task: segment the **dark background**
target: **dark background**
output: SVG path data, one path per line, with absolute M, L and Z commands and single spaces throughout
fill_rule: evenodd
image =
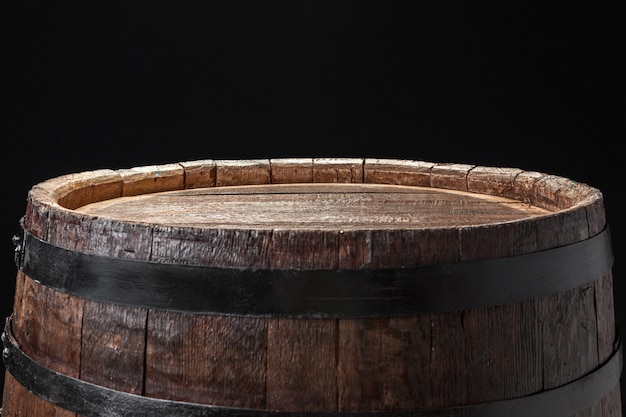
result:
M 11 239 L 23 214 L 28 190 L 36 183 L 58 175 L 102 168 L 119 168 L 190 160 L 286 157 L 381 157 L 513 167 L 560 175 L 601 189 L 613 237 L 616 313 L 618 322 L 625 326 L 626 225 L 618 203 L 623 177 L 623 93 L 617 79 L 624 73 L 616 58 L 623 53 L 617 15 L 611 4 L 570 3 L 562 6 L 444 4 L 440 2 L 346 1 L 291 0 L 287 1 L 207 1 L 201 7 L 187 2 L 151 3 L 131 2 L 5 2 L 2 8 L 3 101 L 4 206 L 0 256 L 4 279 L 0 291 L 0 316 L 11 314 L 15 269 Z

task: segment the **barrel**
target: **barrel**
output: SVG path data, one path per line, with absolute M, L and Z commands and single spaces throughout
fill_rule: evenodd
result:
M 621 416 L 619 381 L 622 368 L 621 344 L 614 317 L 611 241 L 600 190 L 564 177 L 520 169 L 393 159 L 329 158 L 285 158 L 250 160 L 201 160 L 115 170 L 94 170 L 49 179 L 29 189 L 22 236 L 15 237 L 17 276 L 13 314 L 5 322 L 3 359 L 6 369 L 2 416 L 186 416 L 348 416 L 357 417 Z

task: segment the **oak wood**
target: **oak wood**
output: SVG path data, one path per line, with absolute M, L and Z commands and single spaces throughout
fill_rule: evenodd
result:
M 184 168 L 178 164 L 167 164 L 165 165 L 138 167 L 127 169 L 123 169 L 118 171 L 123 181 L 123 195 L 127 196 L 143 194 L 153 192 L 174 190 L 182 188 L 184 183 Z
M 147 315 L 147 309 L 132 308 L 111 304 L 102 303 L 86 300 L 83 307 L 83 316 L 81 346 L 81 364 L 80 375 L 81 379 L 98 385 L 139 395 L 143 394 L 144 379 L 145 345 L 146 339 L 145 334 Z
M 313 183 L 362 183 L 364 172 L 364 160 L 356 158 L 313 158 Z
M 147 337 L 145 395 L 152 397 L 200 403 L 219 404 L 232 407 L 257 408 L 264 408 L 266 403 L 267 353 L 267 320 L 258 318 L 230 317 L 185 314 L 163 311 L 150 311 L 147 329 Z
M 270 159 L 271 173 L 271 182 L 274 184 L 289 183 L 313 183 L 313 158 L 286 158 L 284 159 Z
M 198 161 L 181 162 L 180 164 L 184 170 L 184 188 L 195 188 L 214 187 L 216 184 L 216 174 L 217 168 L 214 160 L 200 160 Z
M 339 411 L 350 412 L 373 410 L 391 410 L 404 408 L 409 409 L 424 406 L 423 401 L 431 396 L 430 387 L 431 366 L 430 359 L 431 322 L 429 315 L 420 315 L 413 317 L 389 318 L 339 321 L 339 336 L 337 374 Z
M 202 160 L 117 170 L 99 170 L 62 176 L 37 184 L 29 191 L 24 224 L 33 235 L 67 249 L 107 256 L 158 262 L 242 268 L 307 269 L 351 269 L 400 268 L 521 255 L 579 242 L 600 233 L 606 225 L 602 194 L 594 188 L 566 178 L 515 168 L 483 167 L 466 164 L 363 158 L 285 158 L 249 160 Z M 14 332 L 24 351 L 51 369 L 108 387 L 149 396 L 227 406 L 277 410 L 333 412 L 438 408 L 531 395 L 573 380 L 593 370 L 612 354 L 615 331 L 612 274 L 562 293 L 507 305 L 402 317 L 351 319 L 325 319 L 227 316 L 182 313 L 99 303 L 53 291 L 18 271 L 14 307 Z M 32 395 L 8 376 L 2 404 L 7 415 L 71 415 Z M 621 416 L 619 383 L 615 389 L 577 416 Z
M 2 415 L 4 417 L 23 417 L 27 416 L 56 417 L 81 417 L 74 413 L 66 410 L 40 398 L 34 394 L 30 392 L 12 377 L 7 371 L 4 385 Z
M 434 190 L 430 188 L 372 184 L 290 184 L 286 185 L 260 185 L 193 189 L 112 199 L 83 206 L 76 210 L 81 213 L 123 221 L 203 228 L 271 229 L 290 228 L 325 230 L 338 230 L 359 228 L 374 229 L 422 229 L 479 225 L 490 225 L 549 214 L 547 210 L 506 198 L 447 190 Z

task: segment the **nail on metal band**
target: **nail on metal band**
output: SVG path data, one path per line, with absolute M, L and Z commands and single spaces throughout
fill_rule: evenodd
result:
M 4 343 L 3 358 L 5 366 L 14 378 L 27 389 L 42 399 L 72 412 L 88 417 L 119 417 L 131 415 L 135 417 L 326 417 L 336 416 L 357 417 L 513 417 L 568 417 L 586 408 L 603 397 L 618 383 L 623 365 L 622 346 L 618 335 L 612 356 L 604 363 L 587 375 L 559 387 L 528 396 L 513 399 L 456 407 L 409 411 L 345 412 L 285 412 L 235 408 L 150 398 L 106 388 L 55 372 L 38 363 L 23 352 L 12 334 L 10 317 L 8 317 L 2 339 Z
M 507 304 L 559 293 L 596 280 L 609 272 L 613 261 L 608 228 L 596 236 L 574 244 L 519 256 L 401 269 L 359 270 L 288 270 L 223 268 L 161 263 L 92 255 L 54 246 L 25 231 L 23 242 L 18 244 L 20 267 L 28 276 L 49 287 L 88 299 L 117 304 L 174 311 L 232 315 L 346 318 L 395 316 L 427 312 L 440 312 Z

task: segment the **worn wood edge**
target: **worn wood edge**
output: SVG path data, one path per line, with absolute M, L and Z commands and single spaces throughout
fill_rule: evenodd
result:
M 269 159 L 254 159 L 252 160 L 216 160 L 216 186 L 250 185 L 263 184 L 267 184 L 271 183 L 271 171 Z
M 184 184 L 184 168 L 179 164 L 167 164 L 163 165 L 158 165 L 138 167 L 118 170 L 117 173 L 123 178 L 123 185 L 122 196 L 130 196 L 156 192 L 178 190 L 183 188 Z
M 204 160 L 200 160 L 184 162 L 180 162 L 180 164 L 184 170 L 184 188 L 188 189 L 214 187 L 216 186 L 216 175 L 217 167 L 215 161 L 211 159 Z
M 313 158 L 313 183 L 364 183 L 364 160 L 360 158 Z
M 422 161 L 407 161 L 395 159 L 365 159 L 364 164 L 364 183 L 370 183 L 389 184 L 415 186 L 431 187 L 431 171 L 434 163 Z
M 313 183 L 313 158 L 283 158 L 281 159 L 270 159 L 271 184 L 297 183 Z
M 507 197 L 553 211 L 550 215 L 537 217 L 532 220 L 554 225 L 572 218 L 584 218 L 589 232 L 574 234 L 564 245 L 592 236 L 603 230 L 606 224 L 602 193 L 593 187 L 567 178 L 514 168 L 490 167 L 451 163 L 436 163 L 412 160 L 361 158 L 280 158 L 276 159 L 230 160 L 201 160 L 114 170 L 104 169 L 60 176 L 37 184 L 28 192 L 25 226 L 36 236 L 46 240 L 50 229 L 59 229 L 50 223 L 52 219 L 77 222 L 88 221 L 88 216 L 78 214 L 74 210 L 82 205 L 122 196 L 190 188 L 236 185 L 283 183 L 355 182 L 390 184 L 449 189 Z
M 537 233 L 537 230 L 559 230 L 559 236 L 555 233 L 546 235 L 539 240 L 536 247 L 528 248 L 530 252 L 537 250 L 561 245 L 563 239 L 571 239 L 575 241 L 583 239 L 590 235 L 592 230 L 592 223 L 587 224 L 587 232 L 585 229 L 583 220 L 603 216 L 601 193 L 590 190 L 583 185 L 576 185 L 580 188 L 577 194 L 569 194 L 576 191 L 570 182 L 546 174 L 521 172 L 516 175 L 507 170 L 502 171 L 502 179 L 490 184 L 489 176 L 483 171 L 489 171 L 489 169 L 474 171 L 481 167 L 466 170 L 466 184 L 476 188 L 475 193 L 481 187 L 487 188 L 508 187 L 507 181 L 513 177 L 513 187 L 511 191 L 514 195 L 522 190 L 534 190 L 535 194 L 548 189 L 556 202 L 560 201 L 575 202 L 572 206 L 560 210 L 549 215 L 511 224 L 488 225 L 484 227 L 481 233 L 488 229 L 504 239 L 515 238 L 515 233 Z M 130 240 L 151 238 L 154 227 L 143 225 L 135 226 L 122 223 L 114 225 L 104 219 L 92 218 L 88 216 L 82 216 L 70 209 L 61 205 L 60 200 L 63 190 L 59 191 L 63 186 L 55 188 L 54 184 L 47 184 L 47 188 L 38 188 L 34 194 L 36 199 L 46 199 L 46 193 L 51 192 L 56 193 L 57 201 L 45 201 L 45 207 L 38 207 L 38 215 L 50 222 L 43 225 L 47 228 L 51 226 L 51 236 L 60 243 L 64 241 L 74 241 L 76 245 L 83 245 L 88 246 L 90 242 L 83 242 L 84 236 L 80 236 L 81 231 L 98 230 L 97 227 L 117 228 L 116 233 L 124 233 L 124 239 Z M 193 164 L 195 167 L 205 166 L 199 169 L 217 170 L 217 164 L 213 165 L 209 162 Z M 448 173 L 455 181 L 464 168 L 462 169 L 453 169 Z M 307 249 L 314 247 L 314 242 L 321 242 L 322 236 L 312 236 L 312 239 L 306 239 L 306 242 L 313 242 Z M 281 352 L 286 350 L 278 346 L 276 353 L 276 360 L 282 360 Z M 462 239 L 465 233 L 476 232 L 476 230 L 463 229 L 459 231 Z M 447 343 L 440 342 L 437 351 L 446 347 Z M 524 195 L 536 200 L 537 195 L 530 193 Z M 401 160 L 395 164 L 388 164 L 392 167 L 402 166 Z M 428 239 L 413 239 L 412 242 L 431 241 Z M 502 245 L 490 243 L 489 250 Z M 284 264 L 279 267 L 298 267 L 298 265 L 290 265 Z M 482 256 L 493 257 L 493 253 L 483 253 Z M 346 164 L 352 168 L 357 166 L 351 162 Z M 111 254 L 118 256 L 114 252 L 115 248 L 106 248 L 111 250 Z M 520 226 L 521 222 L 528 227 L 528 230 Z M 457 349 L 457 345 L 449 345 L 451 349 Z M 598 227 L 598 221 L 594 221 L 593 227 Z M 357 231 L 356 234 L 367 234 L 367 232 Z M 171 232 L 165 231 L 164 235 L 169 236 Z M 455 318 L 454 322 L 462 322 L 463 315 L 460 321 Z M 76 237 L 72 238 L 72 233 L 76 233 Z M 363 236 L 368 240 L 372 236 Z M 328 364 L 335 364 L 331 359 Z M 537 189 L 534 185 L 539 181 Z M 546 331 L 546 336 L 552 332 Z M 278 403 L 283 403 L 284 397 Z M 277 339 L 272 343 L 279 343 Z M 342 244 L 338 246 L 345 249 Z M 284 231 L 286 235 L 290 231 Z M 610 346 L 607 341 L 605 345 Z M 383 166 L 384 161 L 380 161 Z M 595 319 L 600 320 L 599 316 Z M 567 204 L 562 202 L 558 204 Z M 515 191 L 516 187 L 520 188 Z

